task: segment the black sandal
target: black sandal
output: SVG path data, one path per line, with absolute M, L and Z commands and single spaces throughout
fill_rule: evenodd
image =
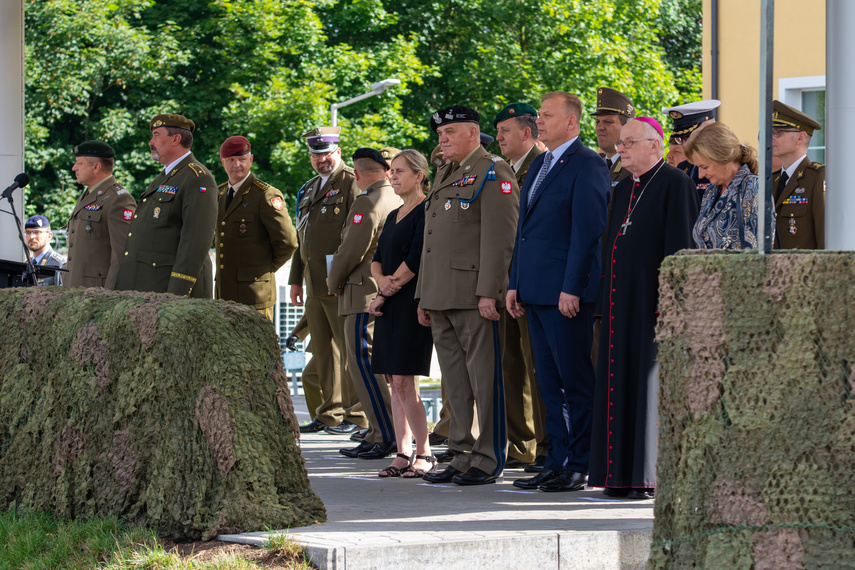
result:
M 403 471 L 401 475 L 402 478 L 421 478 L 428 472 L 429 472 L 435 468 L 437 463 L 436 457 L 432 455 L 427 456 L 423 455 L 416 455 L 415 459 L 429 462 L 432 466 L 426 470 L 422 468 L 415 468 L 412 464 Z
M 385 468 L 378 472 L 378 476 L 383 478 L 390 477 L 399 477 L 401 473 L 405 472 L 410 469 L 411 457 L 402 453 L 397 453 L 395 457 L 401 458 L 407 460 L 408 464 L 405 468 L 399 468 L 392 465 Z

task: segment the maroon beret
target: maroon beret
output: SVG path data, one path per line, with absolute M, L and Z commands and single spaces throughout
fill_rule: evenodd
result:
M 249 142 L 244 136 L 231 136 L 222 145 L 220 149 L 220 158 L 225 158 L 235 156 L 242 156 L 250 153 L 251 147 Z

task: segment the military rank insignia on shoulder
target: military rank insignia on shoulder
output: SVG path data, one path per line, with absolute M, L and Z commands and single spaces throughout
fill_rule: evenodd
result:
M 126 194 L 129 192 L 124 188 L 122 187 L 117 187 L 116 196 Z
M 188 167 L 194 172 L 197 177 L 201 176 L 205 174 L 205 172 L 204 168 L 200 165 L 196 163 L 188 163 Z
M 811 162 L 807 167 L 818 171 L 824 168 L 824 164 L 816 162 Z
M 254 184 L 259 188 L 265 191 L 272 188 L 273 187 L 264 182 L 259 180 L 255 180 Z
M 490 155 L 489 157 L 494 163 L 504 160 L 498 156 L 494 155 Z

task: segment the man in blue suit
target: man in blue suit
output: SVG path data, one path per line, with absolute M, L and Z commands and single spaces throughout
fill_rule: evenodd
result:
M 542 471 L 534 477 L 515 481 L 516 487 L 548 491 L 572 491 L 584 488 L 587 481 L 595 377 L 590 357 L 593 329 L 593 305 L 596 299 L 601 271 L 600 242 L 606 226 L 607 199 L 610 186 L 609 170 L 599 155 L 581 144 L 579 137 L 582 105 L 577 95 L 552 91 L 543 96 L 537 123 L 541 139 L 549 149 L 532 163 L 521 192 L 520 213 L 506 301 L 508 312 L 515 317 L 527 314 L 538 384 L 546 409 L 546 430 L 550 448 Z

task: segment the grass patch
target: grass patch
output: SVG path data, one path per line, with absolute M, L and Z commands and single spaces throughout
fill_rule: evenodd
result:
M 304 560 L 302 548 L 285 535 L 273 535 L 264 548 L 216 542 L 174 543 L 160 540 L 152 531 L 140 526 L 128 524 L 114 517 L 99 516 L 86 520 L 64 521 L 45 513 L 32 511 L 0 511 L 0 569 L 45 570 L 72 569 L 147 570 L 249 570 L 262 568 L 288 570 L 306 570 L 313 568 Z

